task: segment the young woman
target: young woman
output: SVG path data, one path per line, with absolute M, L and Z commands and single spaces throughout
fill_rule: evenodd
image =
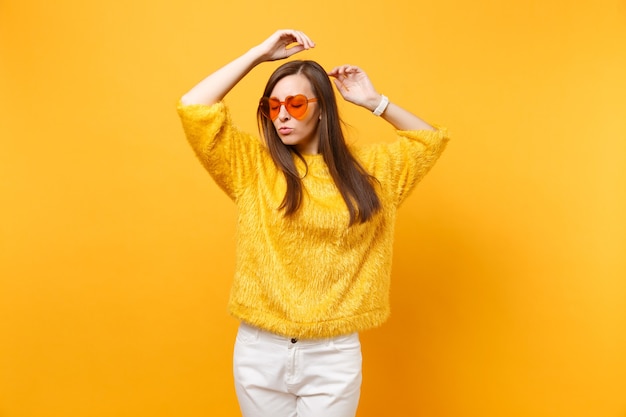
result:
M 238 207 L 236 270 L 229 303 L 230 313 L 241 321 L 234 350 L 234 378 L 242 414 L 247 417 L 348 417 L 356 414 L 361 384 L 361 348 L 357 332 L 383 324 L 389 314 L 389 291 L 393 235 L 397 208 L 436 161 L 448 140 L 445 132 L 430 125 L 377 92 L 363 70 L 347 64 L 327 72 L 314 61 L 291 61 L 279 67 L 271 76 L 260 99 L 257 116 L 263 141 L 236 128 L 222 99 L 251 70 L 260 63 L 283 59 L 316 46 L 306 34 L 292 30 L 281 30 L 207 77 L 182 97 L 178 109 L 187 138 L 206 169 Z M 355 149 L 347 145 L 343 135 L 332 82 L 344 99 L 386 119 L 397 131 L 396 141 Z

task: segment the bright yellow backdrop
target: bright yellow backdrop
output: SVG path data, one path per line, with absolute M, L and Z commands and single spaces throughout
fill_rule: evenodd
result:
M 303 56 L 329 67 L 349 62 L 365 68 L 380 91 L 432 122 L 448 125 L 454 137 L 443 157 L 401 211 L 394 258 L 392 318 L 383 328 L 363 333 L 365 382 L 359 416 L 500 417 L 625 417 L 626 408 L 626 3 L 622 0 L 582 1 L 367 1 L 265 2 L 155 1 L 4 0 L 0 10 L 0 417 L 237 416 L 238 412 L 231 381 L 230 356 L 237 323 L 225 311 L 234 260 L 234 208 L 201 168 L 186 143 L 174 109 L 178 97 L 205 75 L 282 26 L 305 30 L 319 45 Z M 239 126 L 255 131 L 254 105 L 274 64 L 267 64 L 252 73 L 227 97 Z M 361 109 L 342 106 L 352 136 L 362 141 L 385 140 L 392 132 L 386 124 Z

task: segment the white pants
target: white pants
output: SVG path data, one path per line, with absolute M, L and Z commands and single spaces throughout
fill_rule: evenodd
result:
M 312 340 L 299 340 L 282 337 L 242 323 L 239 328 L 235 345 L 233 362 L 235 386 L 240 407 L 243 417 L 354 417 L 358 406 L 362 376 L 361 369 L 362 361 L 360 340 L 357 333 L 328 339 Z

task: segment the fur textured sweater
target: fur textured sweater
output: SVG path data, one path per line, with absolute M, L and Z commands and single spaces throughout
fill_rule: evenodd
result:
M 390 311 L 389 296 L 394 228 L 397 209 L 413 188 L 434 164 L 442 152 L 448 139 L 445 129 L 434 131 L 398 131 L 396 142 L 353 148 L 353 153 L 367 171 L 380 181 L 375 188 L 383 207 L 367 223 L 350 225 L 348 210 L 329 173 L 321 155 L 305 155 L 306 165 L 296 157 L 296 165 L 303 176 L 304 197 L 300 209 L 293 215 L 287 218 L 279 208 L 286 190 L 285 179 L 274 163 L 263 142 L 257 137 L 241 131 L 233 124 L 227 107 L 221 102 L 211 106 L 178 104 L 178 111 L 188 140 L 201 162 L 224 192 L 235 202 L 238 209 L 236 267 L 229 303 L 229 313 L 244 322 L 287 337 L 322 338 L 355 332 L 380 325 L 388 318 Z

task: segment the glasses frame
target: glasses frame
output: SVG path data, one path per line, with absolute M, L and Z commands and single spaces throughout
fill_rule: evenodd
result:
M 259 107 L 262 114 L 267 118 L 273 122 L 279 116 L 281 107 L 284 106 L 287 111 L 290 115 L 300 121 L 305 115 L 308 108 L 308 103 L 317 102 L 318 98 L 309 98 L 302 94 L 296 94 L 298 95 L 286 97 L 284 101 L 280 101 L 277 97 L 262 97 L 259 102 Z M 291 105 L 293 100 L 300 97 L 304 98 L 302 109 L 298 108 L 296 112 Z M 272 100 L 274 104 L 278 104 L 278 107 L 275 113 L 271 110 L 270 103 Z

